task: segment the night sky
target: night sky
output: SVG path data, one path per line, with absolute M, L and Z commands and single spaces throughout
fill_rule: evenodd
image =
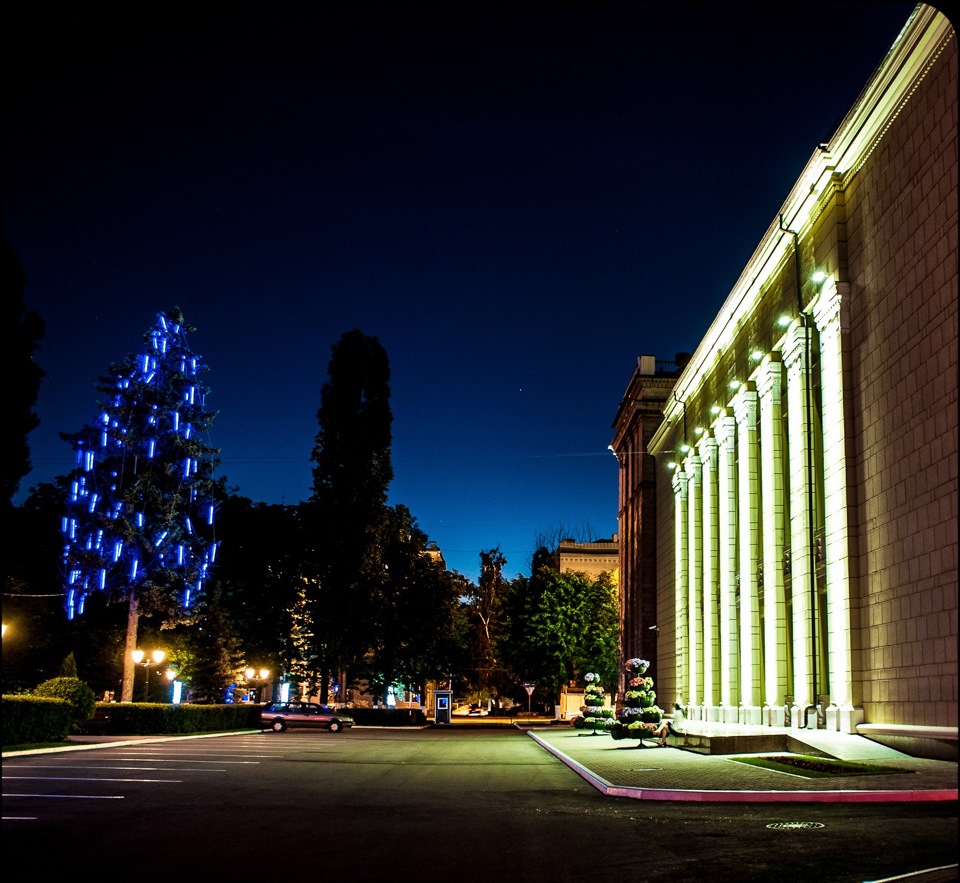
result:
M 230 486 L 255 501 L 293 504 L 309 497 L 316 414 L 333 344 L 354 327 L 379 338 L 391 361 L 394 478 L 389 501 L 405 504 L 454 569 L 476 579 L 481 551 L 500 545 L 510 577 L 528 571 L 537 537 L 609 538 L 617 529 L 617 463 L 607 448 L 618 403 L 642 353 L 665 359 L 695 349 L 816 146 L 829 138 L 908 19 L 912 3 L 594 3 L 344 3 L 175 7 L 45 8 L 43 16 L 4 12 L 6 38 L 19 52 L 5 54 L 3 224 L 28 279 L 24 299 L 47 322 L 37 359 L 46 372 L 37 408 L 42 425 L 29 436 L 33 467 L 16 499 L 72 467 L 71 449 L 58 436 L 95 418 L 97 377 L 140 347 L 158 312 L 179 306 L 195 329 L 189 343 L 208 365 L 209 407 L 219 412 L 210 434 Z

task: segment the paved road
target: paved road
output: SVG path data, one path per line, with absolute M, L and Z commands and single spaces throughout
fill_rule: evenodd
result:
M 530 881 L 609 880 L 624 881 L 816 881 L 820 883 L 858 883 L 956 863 L 957 821 L 955 802 L 876 804 L 699 804 L 639 801 L 607 797 L 522 732 L 507 730 L 395 730 L 356 728 L 348 733 L 262 733 L 106 746 L 88 750 L 3 758 L 3 831 L 8 863 L 18 854 L 29 860 L 32 879 L 55 880 L 92 873 L 128 878 L 139 883 L 351 879 L 355 881 L 474 881 L 500 877 Z

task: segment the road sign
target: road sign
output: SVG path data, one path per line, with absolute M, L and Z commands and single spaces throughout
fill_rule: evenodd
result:
M 531 712 L 532 694 L 535 688 L 535 684 L 529 683 L 524 683 L 524 687 L 528 695 L 528 716 Z

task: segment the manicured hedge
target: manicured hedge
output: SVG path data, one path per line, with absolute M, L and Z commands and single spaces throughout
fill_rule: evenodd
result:
M 111 703 L 97 702 L 96 718 L 105 719 L 101 730 L 110 735 L 158 735 L 260 729 L 260 706 L 247 704 L 239 705 L 227 704 L 221 705 L 141 703 Z
M 2 742 L 3 746 L 65 741 L 74 723 L 74 709 L 69 701 L 58 698 L 21 695 L 3 695 L 2 700 Z
M 357 725 L 394 727 L 401 726 L 425 726 L 427 722 L 424 712 L 420 709 L 374 708 L 343 708 L 337 710 L 352 718 Z

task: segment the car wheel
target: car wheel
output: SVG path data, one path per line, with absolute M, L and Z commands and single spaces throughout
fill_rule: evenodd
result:
M 330 732 L 340 732 L 343 728 L 343 724 L 338 721 L 332 721 L 329 726 Z
M 271 725 L 271 729 L 275 732 L 284 732 L 287 727 L 285 721 L 278 719 L 273 721 Z

